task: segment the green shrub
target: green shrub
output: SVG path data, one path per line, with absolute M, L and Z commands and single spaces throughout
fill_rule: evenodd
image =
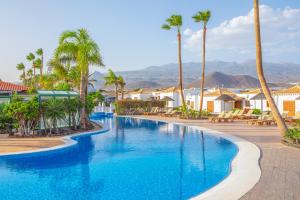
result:
M 297 144 L 299 144 L 300 136 L 300 130 L 297 128 L 291 128 L 293 129 L 289 129 L 286 134 L 285 137 L 289 139 L 290 139 Z
M 140 108 L 144 109 L 145 111 L 149 111 L 154 107 L 164 108 L 166 106 L 166 102 L 162 101 L 152 101 L 134 100 L 121 100 L 117 102 L 116 110 L 117 114 L 124 114 L 125 111 L 128 110 Z
M 104 100 L 104 96 L 98 91 L 96 92 L 89 93 L 87 96 L 86 103 L 87 114 L 88 112 L 89 116 L 93 111 L 93 110 L 98 104 Z
M 253 114 L 257 115 L 261 115 L 262 113 L 260 109 L 253 109 Z
M 36 127 L 39 121 L 39 107 L 38 98 L 34 95 L 30 100 L 26 101 L 21 97 L 16 94 L 12 97 L 12 98 L 11 102 L 5 106 L 4 111 L 8 117 L 12 118 L 14 120 L 18 123 L 18 127 L 21 134 L 22 135 L 28 135 L 32 134 Z
M 49 133 L 51 136 L 53 128 L 55 130 L 57 131 L 55 132 L 59 132 L 58 126 L 58 122 L 61 120 L 65 120 L 66 118 L 66 114 L 65 109 L 64 100 L 56 98 L 52 97 L 54 98 L 51 98 L 42 102 L 41 107 L 42 107 L 44 124 L 46 129 L 49 128 Z
M 17 127 L 17 125 L 14 119 L 8 116 L 4 111 L 5 108 L 7 104 L 0 104 L 0 133 L 7 133 L 12 134 L 13 130 L 13 129 Z

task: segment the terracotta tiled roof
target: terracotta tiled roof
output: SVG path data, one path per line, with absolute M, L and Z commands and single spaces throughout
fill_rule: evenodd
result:
M 261 93 L 261 89 L 259 88 L 255 89 L 246 91 L 239 92 L 242 94 L 257 94 Z
M 177 87 L 173 87 L 175 86 L 167 88 L 161 89 L 160 88 L 159 92 L 167 92 L 165 93 L 171 92 L 175 92 L 179 91 L 179 88 Z
M 298 85 L 285 89 L 279 90 L 273 93 L 278 95 L 291 94 L 300 94 L 300 85 Z
M 152 91 L 156 91 L 152 89 L 143 88 L 141 89 L 140 89 L 128 92 L 130 94 L 148 94 L 154 92 Z
M 0 91 L 18 91 L 16 92 L 25 91 L 29 89 L 26 86 L 14 84 L 12 83 L 0 81 Z
M 226 95 L 234 94 L 234 93 L 228 90 L 223 88 L 218 88 L 220 89 L 217 89 L 213 91 L 205 93 L 204 96 L 221 96 L 223 94 L 228 94 Z

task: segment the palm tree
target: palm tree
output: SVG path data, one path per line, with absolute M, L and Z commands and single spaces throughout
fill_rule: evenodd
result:
M 184 99 L 183 88 L 182 68 L 181 47 L 181 32 L 182 20 L 182 16 L 180 15 L 172 15 L 170 18 L 166 19 L 166 24 L 162 25 L 162 27 L 161 28 L 165 30 L 170 30 L 174 27 L 177 31 L 178 47 L 178 51 L 179 69 L 179 80 L 180 94 L 182 107 L 184 112 L 186 112 L 186 104 Z
M 35 83 L 36 72 L 36 68 L 34 63 L 35 59 L 35 55 L 33 53 L 29 53 L 26 58 L 29 62 L 32 62 L 33 76 L 32 83 L 34 84 L 31 86 L 35 87 L 36 86 Z
M 26 83 L 26 78 L 25 65 L 22 63 L 18 63 L 20 64 L 17 64 L 16 68 L 20 71 L 22 71 L 22 75 L 20 76 L 22 81 L 23 81 L 24 86 Z
M 33 71 L 34 70 L 30 69 L 28 70 L 26 76 L 27 74 L 27 84 L 29 87 L 33 87 Z
M 288 129 L 284 121 L 281 116 L 277 107 L 273 99 L 269 88 L 268 87 L 266 80 L 264 76 L 263 66 L 262 59 L 262 49 L 261 42 L 260 27 L 259 6 L 259 2 L 258 0 L 254 0 L 254 24 L 256 40 L 256 68 L 259 81 L 260 81 L 261 87 L 270 107 L 274 118 L 276 122 L 282 136 L 284 136 L 288 130 Z
M 206 11 L 198 12 L 197 14 L 193 16 L 193 18 L 196 23 L 200 23 L 203 22 L 203 29 L 202 54 L 202 72 L 201 87 L 200 104 L 200 118 L 202 114 L 203 104 L 203 99 L 205 80 L 205 75 L 206 49 L 206 38 L 207 24 L 210 18 L 211 14 L 212 13 L 208 10 Z
M 44 56 L 43 49 L 41 48 L 39 48 L 36 52 L 37 55 L 40 56 L 41 63 L 40 64 L 40 69 L 39 67 L 40 71 L 40 82 L 42 82 L 43 75 L 44 61 Z
M 110 69 L 109 68 L 107 76 L 104 77 L 105 82 L 105 86 L 107 86 L 114 85 L 115 87 L 115 100 L 117 103 L 118 99 L 118 90 L 119 82 L 118 78 L 114 72 Z
M 32 62 L 33 74 L 35 77 L 36 73 L 34 64 L 35 56 L 33 53 L 29 53 L 26 58 L 29 62 Z
M 88 81 L 89 67 L 90 65 L 99 66 L 104 66 L 101 55 L 100 54 L 100 50 L 98 46 L 94 40 L 93 40 L 85 29 L 79 29 L 76 31 L 66 31 L 61 34 L 59 41 L 59 45 L 55 52 L 55 59 L 63 61 L 67 60 L 66 62 L 72 61 L 76 64 L 80 72 L 80 99 L 82 104 L 86 105 L 86 100 L 88 85 Z M 80 124 L 82 128 L 86 128 L 88 123 L 88 115 L 85 107 L 87 106 L 82 106 L 80 116 Z M 66 57 L 68 59 L 62 59 Z
M 124 79 L 120 74 L 117 78 L 118 79 L 118 83 L 120 87 L 121 91 L 121 98 L 123 101 L 124 97 L 124 90 L 126 83 Z

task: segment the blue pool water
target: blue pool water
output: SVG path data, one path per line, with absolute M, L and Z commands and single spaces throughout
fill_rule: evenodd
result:
M 92 199 L 167 199 L 187 199 L 207 190 L 221 181 L 229 175 L 231 162 L 238 150 L 236 146 L 227 140 L 213 136 L 208 133 L 188 127 L 147 120 L 119 117 L 121 118 L 108 118 L 96 119 L 111 129 L 107 132 L 75 138 L 79 142 L 76 146 L 59 151 L 21 156 L 8 157 L 0 158 L 0 200 L 48 200 L 59 199 L 63 200 Z

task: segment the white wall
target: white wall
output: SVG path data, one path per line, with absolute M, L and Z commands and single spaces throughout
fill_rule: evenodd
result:
M 283 102 L 286 101 L 295 101 L 296 98 L 299 97 L 300 94 L 295 95 L 297 94 L 292 95 L 293 94 L 289 95 L 279 95 L 274 96 L 274 99 L 278 108 L 281 114 L 283 111 Z M 296 109 L 297 111 L 297 107 L 296 105 Z

